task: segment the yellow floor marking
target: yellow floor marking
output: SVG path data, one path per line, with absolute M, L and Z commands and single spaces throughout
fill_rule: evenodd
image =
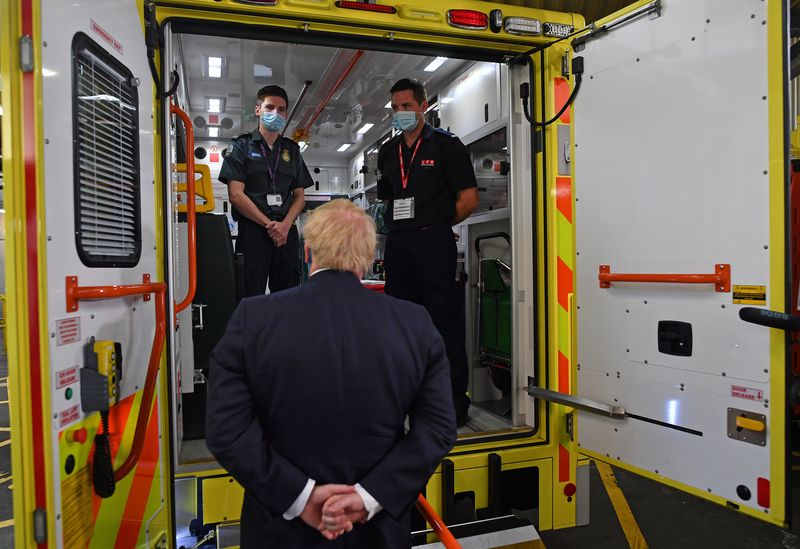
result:
M 609 464 L 595 460 L 595 462 L 603 483 L 617 515 L 620 524 L 631 549 L 647 549 L 648 546 L 636 521 L 625 497 L 618 485 L 616 478 Z
M 14 524 L 14 518 L 3 521 L 0 521 L 0 529 L 15 525 Z

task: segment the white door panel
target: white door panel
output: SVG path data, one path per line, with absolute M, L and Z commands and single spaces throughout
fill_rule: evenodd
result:
M 770 444 L 773 434 L 767 431 L 765 446 L 728 438 L 728 408 L 770 416 L 768 397 L 772 378 L 770 331 L 741 322 L 732 292 L 716 292 L 713 284 L 616 283 L 601 289 L 598 279 L 599 266 L 609 264 L 611 273 L 714 274 L 715 264 L 730 264 L 731 285 L 763 285 L 771 297 L 770 282 L 784 275 L 770 271 L 770 125 L 768 106 L 767 3 L 759 0 L 664 0 L 660 17 L 640 17 L 616 28 L 576 53 L 584 57 L 583 85 L 575 104 L 575 166 L 579 396 L 624 407 L 634 417 L 619 421 L 584 413 L 580 414 L 579 439 L 582 447 L 762 512 L 756 496 L 758 478 L 770 479 Z M 692 325 L 692 356 L 665 354 L 658 349 L 658 321 L 681 321 Z M 753 497 L 743 499 L 737 494 L 738 485 L 748 486 Z M 745 395 L 762 395 L 760 402 L 741 398 Z
M 132 412 L 123 426 L 115 421 L 120 410 L 139 409 L 135 395 L 143 390 L 155 329 L 155 300 L 144 301 L 141 296 L 80 302 L 78 312 L 66 312 L 65 276 L 77 276 L 79 286 L 99 286 L 141 284 L 145 274 L 155 283 L 159 278 L 156 257 L 155 187 L 153 180 L 153 133 L 151 81 L 136 4 L 127 0 L 107 0 L 103 2 L 64 2 L 60 0 L 41 1 L 42 78 L 42 115 L 44 136 L 43 199 L 47 236 L 46 253 L 47 319 L 52 336 L 49 340 L 50 400 L 54 417 L 46 436 L 51 437 L 54 508 L 48 510 L 47 519 L 55 522 L 55 539 L 50 541 L 52 547 L 77 546 L 87 513 L 94 533 L 89 547 L 112 547 L 122 518 L 110 508 L 123 508 L 135 473 L 129 473 L 110 500 L 102 500 L 93 518 L 92 507 L 77 495 L 85 489 L 75 482 L 77 478 L 89 479 L 88 449 L 99 420 L 99 412 L 82 412 L 79 369 L 85 365 L 83 349 L 90 337 L 122 343 L 122 376 L 119 387 L 121 404 L 111 410 L 112 437 L 120 437 L 126 424 L 130 434 L 137 419 Z M 138 179 L 131 184 L 138 186 L 141 250 L 138 262 L 132 266 L 86 266 L 79 257 L 76 242 L 76 177 L 73 163 L 77 155 L 73 133 L 77 107 L 73 102 L 73 41 L 79 32 L 96 44 L 97 66 L 110 59 L 120 63 L 138 80 L 138 134 Z M 130 526 L 137 536 L 162 509 L 166 477 L 159 458 L 168 447 L 160 441 L 161 420 L 151 423 L 158 430 L 155 457 L 141 457 L 139 463 L 153 467 L 154 481 L 147 488 L 152 502 Z M 115 126 L 105 127 L 98 123 L 92 127 L 102 137 L 93 143 L 98 155 L 113 155 L 119 138 Z M 89 441 L 84 445 L 65 446 L 66 433 L 80 427 L 89 428 Z M 97 161 L 94 176 L 101 185 L 119 185 L 115 173 L 102 172 Z M 94 98 L 96 110 L 109 109 L 107 96 L 81 98 L 84 106 Z M 65 339 L 58 337 L 60 320 L 78 328 Z M 163 531 L 159 527 L 143 534 L 148 547 Z M 131 448 L 126 442 L 117 453 L 118 467 Z M 68 458 L 74 458 L 75 472 L 63 466 Z M 109 215 L 122 219 L 123 206 Z M 91 165 L 89 153 L 85 152 L 82 159 Z M 107 241 L 114 241 L 117 234 L 108 234 Z

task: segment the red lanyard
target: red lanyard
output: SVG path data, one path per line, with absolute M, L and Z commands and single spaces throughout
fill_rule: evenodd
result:
M 415 156 L 422 142 L 421 136 L 417 141 L 417 143 L 410 160 L 409 172 L 410 173 L 406 174 L 404 168 L 404 164 L 402 148 L 402 143 L 398 143 L 398 147 L 400 166 L 400 170 L 402 189 L 406 189 L 408 182 L 408 180 Z

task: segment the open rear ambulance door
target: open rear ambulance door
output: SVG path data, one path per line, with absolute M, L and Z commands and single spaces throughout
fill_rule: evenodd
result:
M 584 57 L 583 86 L 574 105 L 575 214 L 577 259 L 578 385 L 579 396 L 625 409 L 621 419 L 581 411 L 577 436 L 582 452 L 776 524 L 786 523 L 786 333 L 741 321 L 738 311 L 747 305 L 787 311 L 785 90 L 786 82 L 786 2 L 771 0 L 665 0 L 638 5 L 607 20 L 607 30 L 574 42 L 575 55 Z
M 4 25 L 12 52 L 3 62 L 3 81 L 9 85 L 15 138 L 5 143 L 15 178 L 7 188 L 9 271 L 11 275 L 9 309 L 14 327 L 9 346 L 15 481 L 15 540 L 17 547 L 62 548 L 167 548 L 172 512 L 165 394 L 160 390 L 165 334 L 171 324 L 166 312 L 166 289 L 159 257 L 163 252 L 160 181 L 154 180 L 155 145 L 153 92 L 138 3 L 118 0 L 86 3 L 22 0 L 3 4 Z

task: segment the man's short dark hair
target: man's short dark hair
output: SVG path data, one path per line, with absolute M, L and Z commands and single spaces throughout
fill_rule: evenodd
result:
M 420 105 L 426 101 L 427 97 L 424 85 L 418 79 L 403 78 L 395 83 L 390 90 L 390 94 L 397 92 L 408 90 L 412 90 L 414 98 Z
M 288 96 L 286 91 L 282 87 L 275 85 L 268 85 L 263 87 L 258 91 L 257 96 L 257 101 L 259 105 L 263 102 L 265 98 L 271 96 L 275 96 L 283 98 L 286 102 L 288 107 Z

